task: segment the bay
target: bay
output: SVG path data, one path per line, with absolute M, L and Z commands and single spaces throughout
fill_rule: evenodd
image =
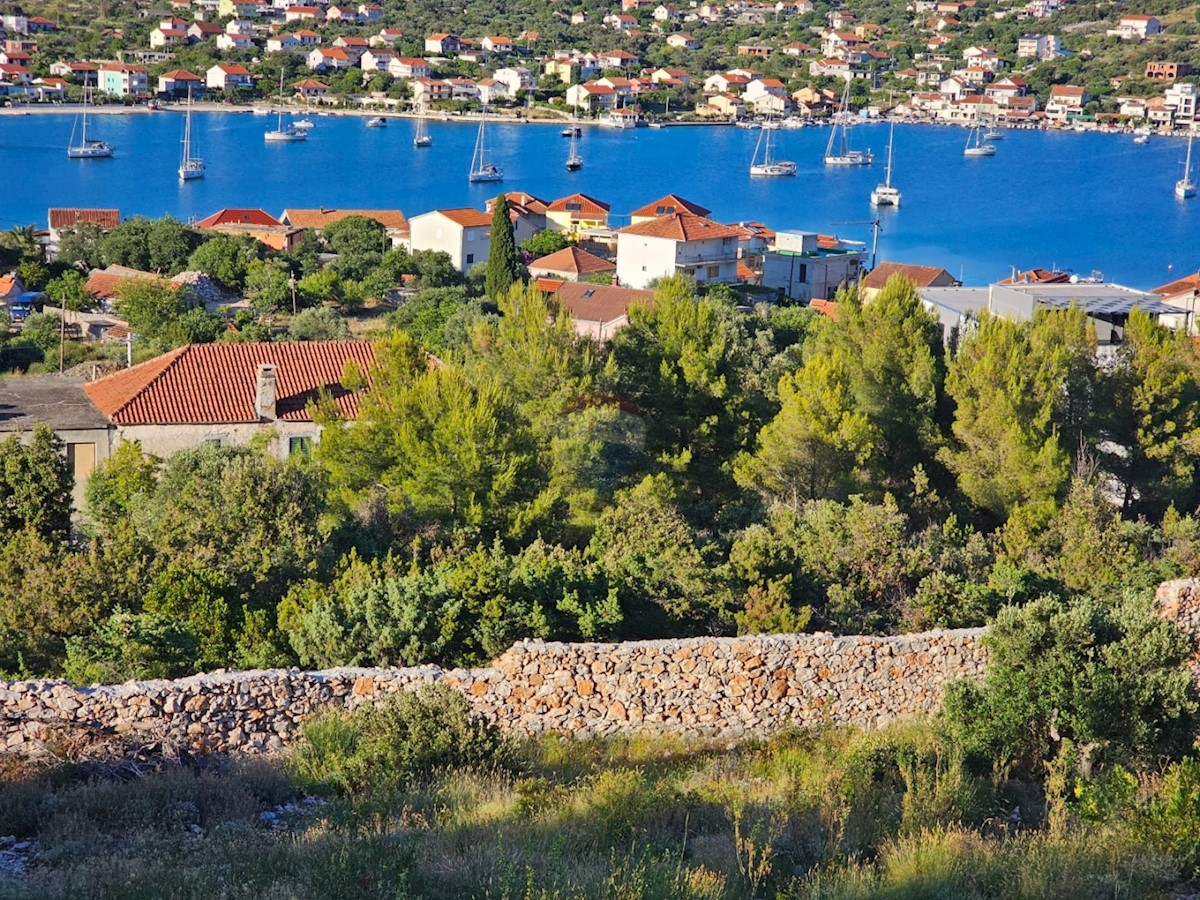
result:
M 429 121 L 434 147 L 416 151 L 413 120 L 391 119 L 388 128 L 366 128 L 363 117 L 311 116 L 316 125 L 305 144 L 265 144 L 261 134 L 275 119 L 242 113 L 196 113 L 192 138 L 209 167 L 206 179 L 182 184 L 176 178 L 183 116 L 170 112 L 95 116 L 95 132 L 118 148 L 113 159 L 82 161 L 65 158 L 73 114 L 0 115 L 0 229 L 34 222 L 43 227 L 49 206 L 117 206 L 123 215 L 172 216 L 192 222 L 224 207 L 260 207 L 275 215 L 289 207 L 402 209 L 409 217 L 438 207 L 481 206 L 501 189 L 526 191 L 549 201 L 578 190 L 611 204 L 613 224 L 624 224 L 632 210 L 671 191 L 710 208 L 720 222 L 757 221 L 774 228 L 816 231 L 870 243 L 873 211 L 868 202 L 869 190 L 882 179 L 887 130 L 883 124 L 864 124 L 852 130 L 853 145 L 874 149 L 877 163 L 869 168 L 827 170 L 820 161 L 829 131 L 820 127 L 777 132 L 776 157 L 797 161 L 796 178 L 751 180 L 747 170 L 759 131 L 724 127 L 673 127 L 627 131 L 585 127 L 579 146 L 586 164 L 580 173 L 565 172 L 567 141 L 549 124 L 488 123 L 488 144 L 505 172 L 503 184 L 470 185 L 466 179 L 478 121 Z M 1084 275 L 1100 269 L 1108 280 L 1146 289 L 1200 268 L 1200 201 L 1180 202 L 1172 196 L 1173 183 L 1182 173 L 1184 141 L 1156 137 L 1143 147 L 1128 136 L 1009 130 L 993 158 L 964 158 L 965 130 L 948 126 L 900 125 L 896 127 L 894 183 L 904 192 L 901 209 L 880 211 L 879 258 L 944 267 L 967 284 L 982 284 L 1007 276 L 1013 267 L 1067 268 Z

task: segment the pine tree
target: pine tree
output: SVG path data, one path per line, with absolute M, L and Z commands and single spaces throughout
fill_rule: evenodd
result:
M 486 272 L 485 290 L 488 296 L 494 299 L 498 299 L 506 294 L 509 288 L 517 281 L 526 282 L 529 274 L 522 262 L 516 244 L 507 201 L 505 194 L 500 194 L 494 204 L 490 235 L 490 244 Z

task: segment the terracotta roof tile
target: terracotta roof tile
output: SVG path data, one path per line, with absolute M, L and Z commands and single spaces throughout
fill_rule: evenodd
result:
M 94 223 L 103 228 L 116 228 L 120 223 L 120 213 L 118 209 L 96 208 L 50 208 L 48 217 L 50 229 L 68 228 L 83 223 Z
M 491 214 L 471 208 L 437 209 L 436 212 L 449 219 L 462 227 L 474 227 L 491 225 Z
M 374 220 L 388 229 L 406 231 L 409 227 L 407 217 L 399 210 L 320 209 L 285 209 L 280 218 L 287 224 L 297 228 L 318 229 L 352 216 L 359 216 Z
M 241 208 L 225 208 L 197 222 L 194 226 L 199 229 L 213 228 L 223 225 L 237 224 L 241 225 L 278 226 L 283 224 L 261 209 Z
M 1150 292 L 1165 297 L 1171 297 L 1183 294 L 1195 294 L 1200 292 L 1200 271 L 1162 286 L 1155 288 Z
M 707 216 L 712 211 L 674 194 L 669 194 L 632 212 L 630 217 L 641 218 L 651 217 L 655 218 L 681 211 L 686 211 L 698 216 Z
M 875 289 L 882 289 L 892 275 L 899 274 L 909 279 L 918 287 L 927 287 L 932 286 L 940 279 L 953 283 L 953 277 L 944 269 L 939 267 L 915 265 L 889 262 L 881 262 L 864 278 L 862 283 L 864 287 Z
M 678 241 L 691 241 L 740 236 L 739 227 L 720 224 L 705 217 L 686 212 L 677 212 L 621 229 L 619 233 L 670 239 Z
M 563 308 L 570 312 L 574 320 L 605 323 L 614 321 L 627 314 L 631 305 L 635 303 L 653 304 L 653 292 L 617 286 L 596 285 L 572 282 L 563 282 L 555 295 Z
M 224 424 L 256 422 L 255 399 L 258 364 L 273 364 L 276 368 L 277 418 L 286 421 L 310 421 L 308 406 L 323 389 L 330 392 L 343 416 L 357 416 L 360 396 L 340 384 L 347 361 L 354 360 L 365 374 L 375 363 L 374 345 L 365 341 L 310 342 L 189 345 L 84 386 L 97 407 L 116 424 Z
M 607 216 L 611 205 L 579 192 L 551 202 L 547 208 L 551 212 L 570 212 L 574 215 L 581 217 L 588 217 Z
M 574 246 L 570 246 L 556 252 L 532 261 L 528 266 L 532 269 L 555 272 L 567 272 L 585 276 L 597 273 L 615 271 L 616 267 L 612 262 Z

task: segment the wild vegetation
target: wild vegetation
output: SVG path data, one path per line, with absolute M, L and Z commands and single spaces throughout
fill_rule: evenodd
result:
M 1199 764 L 1191 757 L 1160 767 L 1135 768 L 1148 747 L 1132 734 L 1099 736 L 1090 768 L 1082 769 L 1074 742 L 1039 728 L 1028 733 L 1030 755 L 992 764 L 969 749 L 1003 719 L 958 714 L 872 733 L 842 729 L 780 734 L 768 741 L 728 744 L 675 738 L 513 742 L 469 715 L 459 694 L 431 688 L 355 714 L 331 714 L 310 721 L 300 742 L 286 759 L 146 771 L 73 764 L 41 769 L 11 765 L 0 785 L 0 829 L 29 842 L 22 876 L 0 881 L 5 897 L 89 897 L 506 898 L 902 898 L 1169 897 L 1185 890 L 1200 860 Z M 1026 680 L 1027 694 L 1008 696 L 1011 675 L 990 680 L 981 690 L 1015 717 L 1056 677 L 1047 670 Z M 1002 629 L 995 646 L 1001 654 L 1025 651 L 1016 632 Z M 1083 713 L 1089 699 L 1065 700 L 1065 716 Z M 1121 697 L 1110 697 L 1106 712 L 1122 716 Z M 1133 716 L 1146 727 L 1163 724 L 1151 713 Z

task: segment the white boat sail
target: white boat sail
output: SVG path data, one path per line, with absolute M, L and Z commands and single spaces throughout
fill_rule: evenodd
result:
M 824 164 L 831 166 L 857 166 L 872 165 L 874 157 L 870 150 L 864 151 L 851 149 L 849 145 L 847 118 L 850 114 L 848 108 L 850 82 L 847 81 L 839 109 L 834 118 L 834 122 L 824 156 Z
M 1197 186 L 1191 175 L 1191 165 L 1192 147 L 1195 130 L 1189 132 L 1184 174 L 1183 178 L 1176 182 L 1174 192 L 1176 197 L 1180 199 L 1191 199 L 1197 195 Z
M 774 159 L 772 153 L 773 135 L 777 127 L 768 127 L 770 123 L 766 123 L 761 130 L 749 170 L 751 176 L 777 177 L 794 176 L 797 170 L 795 162 Z M 763 153 L 760 160 L 760 149 Z
M 76 124 L 80 126 L 80 139 L 76 143 L 75 136 L 75 127 L 73 126 L 71 138 L 67 151 L 68 159 L 88 159 L 107 158 L 113 155 L 114 149 L 112 145 L 94 137 L 89 137 L 87 112 L 90 98 L 90 94 L 85 84 L 83 103 L 80 117 Z
M 284 73 L 281 69 L 280 80 L 279 103 L 277 118 L 277 127 L 273 130 L 269 130 L 264 133 L 265 142 L 281 143 L 305 141 L 308 135 L 304 130 L 293 125 L 283 126 L 283 93 Z
M 976 121 L 969 131 L 967 142 L 964 152 L 964 156 L 977 158 L 994 156 L 996 152 L 995 146 L 985 141 L 980 124 Z
M 870 204 L 875 207 L 890 206 L 899 207 L 901 199 L 901 192 L 891 184 L 893 162 L 894 120 L 890 127 L 887 151 L 887 161 L 885 171 L 885 181 L 873 189 L 870 195 Z
M 566 162 L 566 167 L 567 171 L 572 172 L 579 171 L 583 166 L 583 159 L 578 151 L 576 134 L 570 136 L 569 152 Z
M 184 133 L 182 141 L 182 148 L 181 163 L 178 170 L 179 177 L 183 181 L 195 180 L 204 177 L 206 169 L 204 161 L 192 153 L 192 135 L 191 131 L 192 113 L 192 93 L 191 88 L 189 84 Z
M 428 134 L 426 120 L 423 106 L 418 106 L 418 113 L 416 125 L 416 132 L 413 141 L 414 148 L 427 148 L 433 145 L 433 138 Z
M 485 120 L 481 120 L 468 178 L 471 183 L 486 182 L 496 182 L 503 180 L 503 172 L 499 167 L 489 162 L 485 144 Z

